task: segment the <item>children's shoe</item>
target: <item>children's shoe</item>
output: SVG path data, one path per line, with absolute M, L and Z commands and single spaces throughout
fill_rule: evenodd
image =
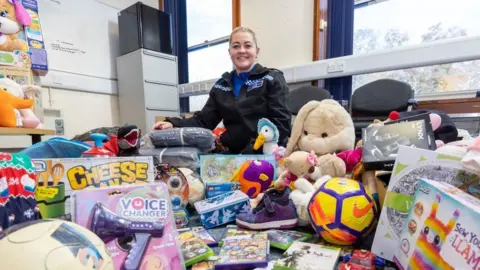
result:
M 293 203 L 289 198 L 290 189 L 288 188 L 280 190 L 271 189 L 267 191 L 260 202 L 257 207 L 252 210 L 248 213 L 238 214 L 236 220 L 237 226 L 253 230 L 276 229 L 281 229 L 294 228 L 297 224 L 298 219 L 297 218 L 296 209 Z

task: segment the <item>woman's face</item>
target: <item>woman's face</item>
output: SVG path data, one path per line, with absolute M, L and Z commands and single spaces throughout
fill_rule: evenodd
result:
M 250 70 L 254 64 L 257 55 L 259 50 L 256 46 L 253 38 L 251 34 L 247 32 L 237 32 L 232 36 L 229 51 L 231 59 L 235 67 L 238 72 L 245 72 Z

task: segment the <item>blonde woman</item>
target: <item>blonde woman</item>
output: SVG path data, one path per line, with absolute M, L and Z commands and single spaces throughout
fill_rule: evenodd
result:
M 257 124 L 260 118 L 267 118 L 275 124 L 279 131 L 279 145 L 285 146 L 291 131 L 291 120 L 289 90 L 282 72 L 278 70 L 264 67 L 255 62 L 260 51 L 255 34 L 251 29 L 244 27 L 238 27 L 232 31 L 229 41 L 229 53 L 235 70 L 223 74 L 221 78 L 214 85 L 209 93 L 209 98 L 201 111 L 193 117 L 187 119 L 169 118 L 165 121 L 157 122 L 152 129 L 168 129 L 174 127 L 200 127 L 213 130 L 222 119 L 226 130 L 220 137 L 217 142 L 228 153 L 234 154 L 245 153 L 253 153 L 253 142 L 257 135 Z

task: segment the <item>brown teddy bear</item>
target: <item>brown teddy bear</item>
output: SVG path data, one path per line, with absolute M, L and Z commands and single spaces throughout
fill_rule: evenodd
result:
M 26 41 L 19 38 L 18 33 L 22 30 L 23 26 L 31 24 L 31 18 L 19 0 L 0 0 L 0 51 L 4 51 L 11 52 L 18 50 L 19 51 L 27 51 L 28 47 Z
M 290 155 L 283 160 L 283 165 L 286 171 L 283 171 L 275 182 L 274 185 L 276 189 L 282 189 L 286 186 L 290 186 L 292 182 L 293 183 L 299 178 L 303 178 L 309 180 L 313 182 L 322 175 L 321 171 L 317 166 L 318 159 L 314 151 L 309 152 L 303 151 L 295 151 Z

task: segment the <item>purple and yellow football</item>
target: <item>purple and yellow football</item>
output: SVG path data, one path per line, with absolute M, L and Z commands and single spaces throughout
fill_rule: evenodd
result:
M 273 180 L 274 176 L 274 166 L 270 162 L 263 160 L 249 160 L 242 164 L 242 165 L 236 172 L 232 178 L 232 181 L 238 181 L 240 184 L 240 189 L 251 198 L 255 198 L 259 193 L 263 192 L 269 188 Z

